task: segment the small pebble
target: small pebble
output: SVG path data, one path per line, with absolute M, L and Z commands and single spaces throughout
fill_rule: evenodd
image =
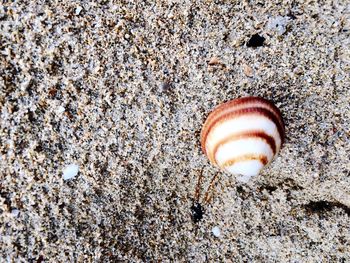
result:
M 270 18 L 270 19 L 267 25 L 267 29 L 273 31 L 277 32 L 278 35 L 282 35 L 287 31 L 287 27 L 290 20 L 290 18 L 288 17 L 276 16 L 278 17 Z
M 79 166 L 75 164 L 71 164 L 67 166 L 63 169 L 63 178 L 64 180 L 68 180 L 73 178 L 77 175 L 79 170 Z
M 213 66 L 213 65 L 217 65 L 221 64 L 220 60 L 216 57 L 212 57 L 214 58 L 211 58 L 208 64 L 208 65 Z
M 17 209 L 13 209 L 11 212 L 11 213 L 14 217 L 18 217 L 20 211 Z
M 61 114 L 65 111 L 65 107 L 61 106 L 58 106 L 56 110 L 56 114 L 60 115 Z
M 245 64 L 244 63 L 243 68 L 244 74 L 249 77 L 252 77 L 253 75 L 253 69 L 249 66 Z
M 79 15 L 83 8 L 80 6 L 78 6 L 75 10 L 75 14 L 78 15 Z
M 220 230 L 218 226 L 216 226 L 212 228 L 212 232 L 215 237 L 219 237 L 221 233 L 220 234 Z

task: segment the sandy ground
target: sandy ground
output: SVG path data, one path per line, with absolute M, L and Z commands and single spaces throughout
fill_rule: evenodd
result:
M 34 4 L 42 1 L 3 1 L 0 10 L 0 262 L 350 262 L 350 38 L 350 7 L 348 1 L 282 1 L 270 5 L 262 1 L 173 1 L 158 1 L 154 4 L 141 1 L 98 1 L 94 4 L 75 1 L 49 1 L 45 4 Z M 202 124 L 209 113 L 216 105 L 231 99 L 248 95 L 256 95 L 272 100 L 282 111 L 286 125 L 286 142 L 277 159 L 250 183 L 244 184 L 212 167 L 200 149 L 199 136 Z M 204 218 L 195 224 L 191 218 L 191 208 L 198 176 L 204 175 L 203 188 L 217 172 L 220 178 L 210 204 L 204 205 Z M 79 164 L 79 174 L 71 180 L 63 180 L 62 170 L 69 164 Z M 256 34 L 265 38 L 263 46 L 252 47 L 246 43 Z M 217 238 L 212 231 L 213 226 L 221 230 Z M 208 65 L 215 56 L 220 63 Z

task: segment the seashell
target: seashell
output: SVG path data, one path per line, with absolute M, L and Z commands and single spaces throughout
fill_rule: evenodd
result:
M 284 141 L 285 127 L 279 109 L 273 104 L 265 99 L 257 97 L 245 97 L 232 100 L 220 105 L 211 112 L 203 126 L 201 133 L 201 144 L 203 152 L 206 154 L 212 164 L 232 174 L 239 176 L 238 180 L 246 182 L 252 177 L 256 176 L 261 172 L 262 168 L 272 161 L 279 151 Z

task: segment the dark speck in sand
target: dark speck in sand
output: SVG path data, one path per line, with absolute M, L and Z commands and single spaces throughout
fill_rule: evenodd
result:
M 297 19 L 297 17 L 291 12 L 288 13 L 290 14 L 287 14 L 288 17 L 293 20 Z
M 319 201 L 313 201 L 308 203 L 305 207 L 308 212 L 314 213 L 322 215 L 323 213 L 331 211 L 334 208 L 339 208 L 343 210 L 349 217 L 350 215 L 350 208 L 347 206 L 338 202 L 332 202 L 321 200 Z
M 247 47 L 256 47 L 263 46 L 263 44 L 265 40 L 266 39 L 258 34 L 254 34 L 247 43 Z
M 161 87 L 161 91 L 165 93 L 167 93 L 171 92 L 172 86 L 173 85 L 169 82 L 164 82 Z
M 204 211 L 202 207 L 199 203 L 194 203 L 191 208 L 192 214 L 192 220 L 196 223 L 200 221 L 203 217 Z

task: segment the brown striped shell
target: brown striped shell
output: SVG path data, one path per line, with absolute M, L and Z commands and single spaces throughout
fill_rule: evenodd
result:
M 216 107 L 213 112 L 211 112 L 203 126 L 201 134 L 201 143 L 202 149 L 209 159 L 211 163 L 232 174 L 241 176 L 241 181 L 247 181 L 250 177 L 258 175 L 263 167 L 273 160 L 273 159 L 279 151 L 284 141 L 285 127 L 279 109 L 273 104 L 265 99 L 257 97 L 245 97 L 232 100 Z

